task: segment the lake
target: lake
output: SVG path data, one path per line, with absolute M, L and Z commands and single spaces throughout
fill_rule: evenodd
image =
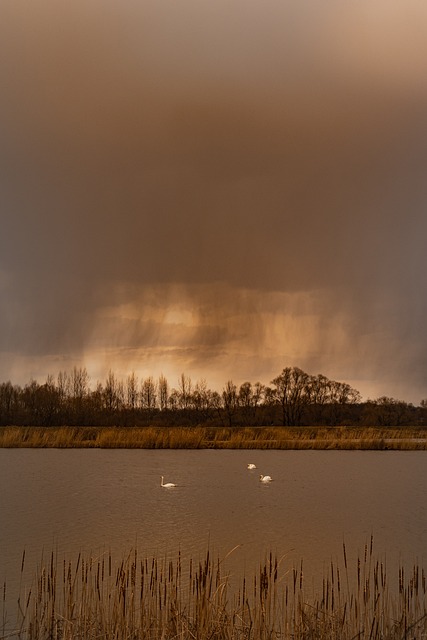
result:
M 7 583 L 9 599 L 14 599 L 17 590 L 23 550 L 25 554 L 26 577 L 30 580 L 43 552 L 48 558 L 52 550 L 59 554 L 99 554 L 110 550 L 115 556 L 122 556 L 136 547 L 142 556 L 175 556 L 179 551 L 183 558 L 202 559 L 208 547 L 214 556 L 224 557 L 231 552 L 223 564 L 232 576 L 251 575 L 270 551 L 284 558 L 281 566 L 288 568 L 303 561 L 306 580 L 318 580 L 331 561 L 342 564 L 344 541 L 349 562 L 355 562 L 373 535 L 375 554 L 386 560 L 389 572 L 396 572 L 399 564 L 426 565 L 427 539 L 427 492 L 426 453 L 414 451 L 294 451 L 34 449 L 0 449 L 0 584 Z M 160 475 L 177 484 L 177 488 L 165 489 L 160 486 Z M 273 483 L 263 486 L 259 480 L 259 473 L 272 475 Z M 257 469 L 249 472 L 247 463 L 256 463 Z

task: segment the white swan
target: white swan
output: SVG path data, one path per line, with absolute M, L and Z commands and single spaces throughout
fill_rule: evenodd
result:
M 267 476 L 260 475 L 259 477 L 260 481 L 264 483 L 268 483 L 272 481 L 272 480 L 271 476 L 267 475 Z
M 252 463 L 249 463 L 247 466 L 248 469 L 253 470 L 251 469 L 256 469 L 256 465 Z
M 173 483 L 164 483 L 164 478 L 165 477 L 161 476 L 161 487 L 168 488 L 176 487 L 177 485 Z

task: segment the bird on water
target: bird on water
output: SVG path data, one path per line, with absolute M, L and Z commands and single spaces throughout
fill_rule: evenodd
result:
M 161 487 L 168 488 L 176 487 L 177 485 L 173 483 L 167 482 L 169 483 L 164 483 L 164 478 L 165 477 L 161 476 Z
M 266 476 L 262 475 L 259 476 L 260 481 L 264 483 L 268 483 L 272 481 L 272 480 L 271 476 L 267 475 Z

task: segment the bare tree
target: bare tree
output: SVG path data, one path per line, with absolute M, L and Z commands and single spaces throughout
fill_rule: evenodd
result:
M 392 426 L 400 426 L 406 422 L 409 417 L 409 411 L 410 405 L 402 401 L 386 396 L 382 396 L 372 401 L 368 401 L 366 408 L 367 418 L 374 424 L 385 427 Z
M 71 390 L 73 398 L 81 400 L 89 393 L 89 387 L 90 377 L 86 368 L 87 367 L 74 367 L 70 377 L 70 382 Z
M 253 386 L 253 405 L 256 407 L 260 405 L 263 399 L 266 387 L 261 382 L 257 381 Z
M 251 382 L 245 382 L 240 385 L 238 396 L 238 402 L 241 407 L 249 408 L 252 406 L 253 396 L 253 391 Z
M 245 382 L 240 385 L 238 396 L 238 402 L 246 421 L 254 421 L 256 416 L 257 408 L 261 402 L 264 391 L 264 387 L 260 382 L 256 382 L 253 386 L 251 382 Z
M 150 376 L 142 381 L 141 388 L 141 405 L 144 409 L 148 409 L 150 410 L 156 408 L 157 404 L 157 386 L 152 376 Z
M 66 371 L 59 371 L 57 378 L 57 386 L 58 392 L 60 397 L 63 402 L 72 396 L 71 383 L 71 379 L 69 375 Z
M 196 410 L 201 412 L 209 408 L 208 401 L 208 390 L 207 383 L 205 379 L 201 379 L 196 382 L 192 395 L 192 405 Z
M 199 412 L 205 419 L 209 419 L 212 413 L 212 411 L 218 408 L 218 400 L 219 396 L 209 389 L 205 379 L 197 380 L 192 396 L 192 407 Z
M 133 372 L 127 376 L 126 383 L 126 398 L 127 406 L 130 410 L 135 411 L 138 405 L 138 400 L 139 396 L 138 389 L 138 378 L 134 372 Z
M 75 424 L 84 424 L 86 413 L 86 401 L 89 394 L 89 384 L 90 378 L 86 367 L 74 367 L 68 379 L 68 381 L 70 392 L 70 400 L 69 404 L 72 422 Z
M 103 394 L 104 398 L 104 404 L 105 408 L 109 411 L 116 411 L 123 406 L 124 395 L 123 384 L 118 381 L 113 371 L 110 368 L 104 388 Z
M 18 393 L 17 389 L 14 387 L 10 381 L 0 384 L 0 423 L 5 425 L 10 423 L 17 403 Z
M 328 383 L 328 403 L 327 407 L 328 413 L 328 421 L 332 426 L 346 420 L 349 405 L 359 402 L 361 397 L 359 392 L 352 388 L 349 384 L 330 380 Z
M 183 409 L 187 409 L 191 408 L 192 402 L 192 382 L 190 377 L 182 373 L 179 379 L 178 384 L 178 389 L 176 389 L 176 392 L 178 408 Z
M 160 410 L 163 411 L 168 409 L 169 401 L 169 387 L 168 382 L 164 375 L 160 374 L 158 381 L 158 398 L 159 402 Z
M 303 409 L 309 402 L 309 393 L 308 391 L 309 375 L 302 370 L 296 367 L 291 368 L 287 367 L 271 382 L 274 385 L 273 394 L 276 403 L 280 404 L 282 412 L 282 425 L 299 425 L 301 421 Z
M 317 424 L 321 422 L 325 413 L 325 407 L 329 401 L 330 397 L 330 386 L 331 382 L 326 376 L 319 374 L 316 376 L 309 376 L 309 379 L 307 389 L 307 394 L 309 397 L 311 408 L 311 414 L 315 423 Z
M 231 428 L 232 424 L 233 418 L 239 406 L 238 399 L 237 387 L 230 379 L 223 388 L 222 395 L 223 405 L 226 416 L 227 416 L 228 424 Z

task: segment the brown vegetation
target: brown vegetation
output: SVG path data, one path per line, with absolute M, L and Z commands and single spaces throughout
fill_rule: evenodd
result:
M 34 447 L 75 448 L 130 448 L 153 449 L 285 449 L 390 450 L 425 450 L 427 446 L 427 429 L 415 427 L 411 428 L 387 428 L 369 427 L 361 428 L 339 427 L 253 427 L 235 428 L 198 426 L 194 427 L 16 427 L 0 427 L 0 448 L 30 448 Z
M 345 545 L 343 549 L 344 566 L 331 563 L 318 592 L 306 588 L 302 567 L 286 566 L 286 559 L 279 560 L 270 553 L 253 576 L 243 577 L 237 585 L 231 585 L 229 575 L 223 572 L 221 560 L 213 561 L 208 551 L 203 561 L 162 558 L 142 558 L 135 549 L 117 562 L 108 553 L 98 557 L 59 558 L 52 553 L 49 560 L 40 564 L 34 583 L 19 597 L 19 610 L 15 628 L 3 623 L 3 637 L 15 637 L 23 640 L 82 639 L 201 640 L 265 640 L 274 638 L 278 640 L 400 640 L 408 638 L 422 638 L 427 631 L 426 578 L 422 568 L 415 565 L 409 573 L 399 568 L 396 584 L 390 582 L 385 563 L 373 558 L 372 539 L 354 568 L 348 566 Z

